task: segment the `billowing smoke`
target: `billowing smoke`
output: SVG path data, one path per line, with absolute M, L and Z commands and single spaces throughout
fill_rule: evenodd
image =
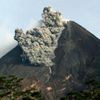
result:
M 50 7 L 45 7 L 43 11 L 41 23 L 41 26 L 40 26 L 36 28 L 31 29 L 33 30 L 28 30 L 25 34 L 22 29 L 16 29 L 15 32 L 15 40 L 17 40 L 19 45 L 22 49 L 23 50 L 23 54 L 21 55 L 22 59 L 22 61 L 28 60 L 31 64 L 38 65 L 48 66 L 50 67 L 54 65 L 53 58 L 54 60 L 55 56 L 54 52 L 57 46 L 57 40 L 58 40 L 61 33 L 64 28 L 64 25 L 68 22 L 66 21 L 62 18 L 62 17 L 61 13 L 57 12 L 51 9 L 53 8 Z

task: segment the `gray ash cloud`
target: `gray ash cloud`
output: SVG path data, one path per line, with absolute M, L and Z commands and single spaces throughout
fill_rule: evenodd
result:
M 61 14 L 61 13 L 55 11 L 50 7 L 45 7 L 42 14 L 41 26 L 37 27 L 27 31 L 25 34 L 22 29 L 16 29 L 15 32 L 15 40 L 17 40 L 19 45 L 22 49 L 23 50 L 23 54 L 21 56 L 23 61 L 24 60 L 28 60 L 31 64 L 38 65 L 48 66 L 50 67 L 54 65 L 53 59 L 55 58 L 55 54 L 54 52 L 57 46 L 57 44 L 59 37 L 61 33 L 64 28 L 64 25 L 67 24 L 67 21 L 63 19 L 62 15 Z

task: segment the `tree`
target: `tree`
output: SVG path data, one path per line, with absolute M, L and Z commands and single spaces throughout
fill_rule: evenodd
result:
M 12 75 L 8 77 L 2 76 L 0 76 L 0 100 L 17 100 L 15 99 L 20 100 L 44 100 L 41 94 L 41 91 L 35 86 L 37 85 L 33 85 L 33 87 L 28 88 L 30 89 L 25 89 L 23 90 L 21 85 L 21 81 L 24 79 L 20 78 L 16 77 L 18 76 Z
M 88 81 L 84 84 L 86 84 L 88 88 L 82 91 L 71 92 L 66 95 L 67 96 L 60 99 L 61 100 L 100 100 L 100 83 L 95 80 L 92 80 Z

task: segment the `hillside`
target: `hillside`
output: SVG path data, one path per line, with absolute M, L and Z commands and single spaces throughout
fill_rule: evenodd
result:
M 61 21 L 61 24 L 54 24 L 57 23 L 55 20 L 53 25 L 52 23 L 48 24 L 48 20 L 44 20 L 46 24 L 42 27 L 36 28 L 32 30 L 27 33 L 22 33 L 24 32 L 20 29 L 15 30 L 15 38 L 18 42 L 18 46 L 17 46 L 7 54 L 3 57 L 0 60 L 0 74 L 7 75 L 15 74 L 16 75 L 24 78 L 23 85 L 25 88 L 35 82 L 37 82 L 42 91 L 46 96 L 46 100 L 60 100 L 58 99 L 64 95 L 64 94 L 74 90 L 81 90 L 85 88 L 86 87 L 84 83 L 87 80 L 95 77 L 95 79 L 100 80 L 100 62 L 99 64 L 100 56 L 100 40 L 87 30 L 78 24 L 73 21 L 67 21 L 65 22 L 61 20 L 59 22 Z M 37 44 L 36 46 L 36 42 L 40 43 L 39 39 L 43 42 L 42 46 Z M 51 36 L 57 36 L 54 38 L 54 42 L 53 43 L 53 39 L 51 39 Z M 48 14 L 45 10 L 47 10 L 50 8 L 44 8 L 44 12 Z M 51 88 L 50 92 L 47 88 L 48 87 L 52 87 Z M 30 42 L 29 38 L 32 38 L 32 41 Z M 54 32 L 56 28 L 57 30 L 54 35 Z M 49 30 L 54 29 L 53 32 Z M 51 13 L 55 14 L 55 11 Z

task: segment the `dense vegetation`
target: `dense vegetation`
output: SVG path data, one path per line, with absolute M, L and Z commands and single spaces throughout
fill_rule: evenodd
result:
M 8 77 L 1 76 L 0 79 L 0 100 L 44 100 L 42 96 L 41 97 L 41 92 L 33 83 L 33 87 L 32 85 L 29 89 L 22 89 L 21 83 L 22 79 L 23 78 L 19 78 L 13 75 L 12 75 Z
M 78 91 L 72 92 L 67 94 L 66 97 L 61 98 L 61 100 L 100 100 L 100 83 L 94 80 L 90 80 L 86 82 L 87 86 L 87 89 L 86 89 L 82 91 Z
M 31 88 L 27 89 L 22 89 L 21 82 L 24 79 L 20 78 L 19 78 L 13 75 L 12 75 L 8 77 L 2 76 L 0 76 L 0 100 L 45 100 L 42 95 L 40 89 L 35 85 L 34 84 Z M 61 98 L 60 100 L 99 100 L 100 98 L 99 99 L 100 95 L 100 83 L 95 81 L 96 80 L 91 80 L 87 82 L 86 81 L 87 87 L 85 90 L 81 91 L 72 92 L 67 94 L 66 97 Z

